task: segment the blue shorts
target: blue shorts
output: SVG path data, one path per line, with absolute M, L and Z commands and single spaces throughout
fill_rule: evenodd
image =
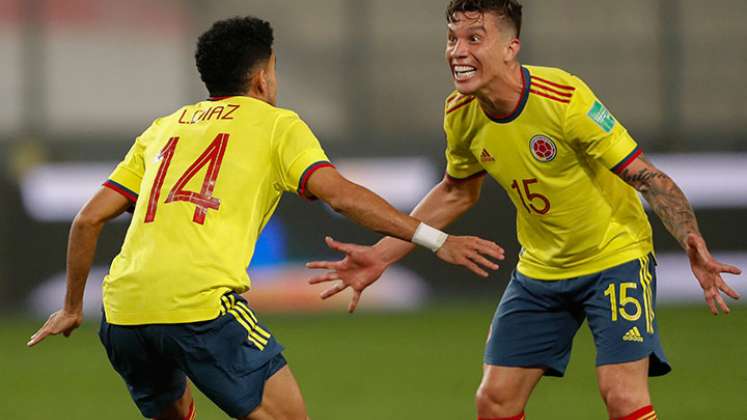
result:
M 261 403 L 265 381 L 286 365 L 281 346 L 264 326 L 258 323 L 256 317 L 242 297 L 235 293 L 229 293 L 222 298 L 221 315 L 212 320 L 192 323 L 125 326 L 108 324 L 104 315 L 101 323 L 99 335 L 113 367 L 123 378 L 134 401 L 143 415 L 148 418 L 153 418 L 184 395 L 187 377 L 212 401 L 231 417 L 247 416 Z
M 484 358 L 485 364 L 514 367 L 545 367 L 547 376 L 563 376 L 569 360 L 574 335 L 586 318 L 593 335 L 597 352 L 596 365 L 618 364 L 650 357 L 649 376 L 664 375 L 671 370 L 660 343 L 654 309 L 656 292 L 655 258 L 651 255 L 604 270 L 595 274 L 557 281 L 536 280 L 515 272 L 500 302 L 491 326 Z

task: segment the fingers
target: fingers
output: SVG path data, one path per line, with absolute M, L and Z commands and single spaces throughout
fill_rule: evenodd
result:
M 344 284 L 340 284 L 323 291 L 320 295 L 321 299 L 326 299 L 335 295 L 340 292 L 344 290 L 349 286 Z
M 482 269 L 470 259 L 466 259 L 464 263 L 462 265 L 474 273 L 483 278 L 488 277 L 488 273 L 486 272 Z
M 356 245 L 347 243 L 340 242 L 335 240 L 332 237 L 328 236 L 324 238 L 328 247 L 334 250 L 339 251 L 345 253 L 350 253 L 354 252 Z
M 336 266 L 337 262 L 329 261 L 313 261 L 311 262 L 307 262 L 305 265 L 306 268 L 313 269 L 335 269 L 335 264 Z
M 488 268 L 494 271 L 499 269 L 500 265 L 496 264 L 479 254 L 476 254 L 469 257 L 472 261 L 479 265 L 483 267 Z
M 30 337 L 30 340 L 25 344 L 29 347 L 33 347 L 34 346 L 46 338 L 50 333 L 49 329 L 48 329 L 46 324 L 41 328 L 34 334 Z
M 337 272 L 331 272 L 313 277 L 307 281 L 310 284 L 318 284 L 331 281 L 337 280 L 340 278 Z
M 714 286 L 704 291 L 705 299 L 709 307 L 711 312 L 714 316 L 719 314 L 719 308 L 722 313 L 726 314 L 730 314 L 730 309 L 723 299 L 720 293 L 718 288 Z
M 505 250 L 494 242 L 477 238 L 478 247 L 476 249 L 480 254 L 484 254 L 499 260 L 505 260 Z
M 356 309 L 359 302 L 361 296 L 361 292 L 359 291 L 354 291 L 353 294 L 352 299 L 349 305 L 348 306 L 348 312 L 352 314 L 355 310 Z
M 706 301 L 710 309 L 710 312 L 714 315 L 718 315 L 718 310 L 717 310 L 715 302 L 714 303 L 715 298 L 712 294 L 706 293 Z
M 721 272 L 728 273 L 736 275 L 740 275 L 742 273 L 741 269 L 735 266 L 727 264 L 719 263 L 719 265 L 718 270 Z
M 721 293 L 716 293 L 715 300 L 720 308 L 722 313 L 726 314 L 730 314 L 730 310 L 720 294 Z
M 722 291 L 728 296 L 733 299 L 738 299 L 741 297 L 740 294 L 733 289 L 726 283 L 722 280 L 722 281 L 718 282 L 718 288 Z

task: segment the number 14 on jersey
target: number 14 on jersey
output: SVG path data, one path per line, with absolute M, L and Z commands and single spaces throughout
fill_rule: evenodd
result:
M 229 137 L 228 133 L 219 133 L 205 150 L 182 175 L 172 187 L 164 203 L 165 204 L 181 201 L 191 202 L 197 205 L 192 221 L 200 225 L 204 224 L 208 209 L 218 210 L 220 206 L 220 200 L 212 195 L 214 190 Z M 171 137 L 160 153 L 161 162 L 150 192 L 144 223 L 152 223 L 155 219 L 161 191 L 165 177 L 175 153 L 180 137 Z M 192 191 L 185 190 L 186 185 L 205 165 L 209 165 L 199 193 Z

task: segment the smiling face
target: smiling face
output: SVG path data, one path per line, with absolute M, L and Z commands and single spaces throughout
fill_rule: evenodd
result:
M 502 74 L 508 71 L 508 64 L 515 60 L 519 50 L 520 43 L 511 25 L 504 22 L 502 17 L 492 12 L 457 12 L 448 26 L 448 37 L 445 55 L 446 60 L 450 68 L 455 87 L 460 93 L 467 95 L 473 95 L 483 90 L 492 82 L 500 79 Z

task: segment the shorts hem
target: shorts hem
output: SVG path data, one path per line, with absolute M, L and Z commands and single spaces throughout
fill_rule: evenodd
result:
M 174 392 L 175 398 L 171 399 L 164 398 L 164 402 L 159 402 L 145 403 L 145 407 L 141 407 L 137 401 L 133 401 L 138 408 L 142 415 L 146 418 L 155 418 L 159 416 L 164 410 L 177 401 L 183 396 L 185 391 L 187 387 L 187 381 L 185 380 L 179 392 Z
M 598 367 L 608 365 L 627 363 L 641 360 L 648 357 L 649 359 L 649 366 L 648 377 L 654 377 L 663 376 L 671 372 L 671 366 L 665 358 L 657 353 L 657 351 L 653 350 L 638 356 L 625 357 L 613 360 L 597 360 L 596 365 Z
M 251 414 L 261 404 L 263 396 L 265 384 L 274 374 L 287 365 L 287 361 L 279 350 L 263 367 L 267 367 L 267 371 L 264 381 L 260 387 L 259 392 L 255 395 L 248 398 L 240 398 L 241 403 L 230 404 L 235 408 L 231 410 L 224 410 L 230 417 L 235 418 L 245 417 Z
M 535 363 L 507 362 L 503 361 L 491 360 L 486 359 L 482 361 L 486 365 L 501 367 L 528 368 L 538 368 L 546 370 L 545 371 L 542 376 L 560 377 L 564 377 L 565 369 L 559 369 L 555 367 L 551 367 L 549 364 Z

